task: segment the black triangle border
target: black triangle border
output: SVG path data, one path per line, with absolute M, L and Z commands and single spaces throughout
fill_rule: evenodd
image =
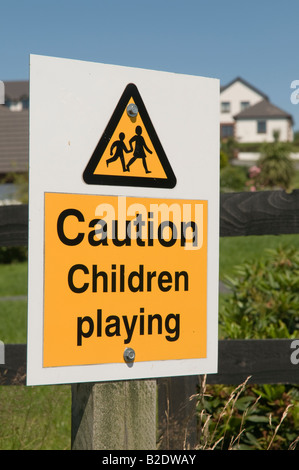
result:
M 129 83 L 126 87 L 105 130 L 96 147 L 83 173 L 83 179 L 86 184 L 122 186 L 146 187 L 167 188 L 174 188 L 177 181 L 174 173 L 159 139 L 147 111 L 140 94 L 135 84 Z M 128 103 L 132 97 L 137 106 L 143 122 L 166 175 L 167 179 L 158 178 L 111 175 L 103 175 L 93 174 L 115 130 Z

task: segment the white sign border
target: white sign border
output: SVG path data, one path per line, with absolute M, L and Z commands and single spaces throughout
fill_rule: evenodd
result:
M 27 360 L 27 385 L 38 385 L 154 378 L 160 377 L 197 375 L 217 372 L 218 362 L 218 289 L 219 211 L 219 139 L 212 141 L 219 134 L 219 81 L 214 79 L 138 69 L 42 56 L 30 55 L 30 118 L 29 219 L 28 322 Z M 162 142 L 169 142 L 169 135 L 176 134 L 165 127 L 165 113 L 163 105 L 163 98 L 168 104 L 168 112 L 171 117 L 175 109 L 183 116 L 189 116 L 189 122 L 192 126 L 190 114 L 194 116 L 197 98 L 190 105 L 190 98 L 197 89 L 208 112 L 203 123 L 203 112 L 197 121 L 198 128 L 205 123 L 206 128 L 202 138 L 203 152 L 207 152 L 211 160 L 209 164 L 199 158 L 197 172 L 205 171 L 205 175 L 199 176 L 199 190 L 186 181 L 182 184 L 183 175 L 179 179 L 177 175 L 186 172 L 185 164 L 188 159 L 169 159 L 179 183 L 174 189 L 134 188 L 104 186 L 100 188 L 100 195 L 149 197 L 175 199 L 189 199 L 208 200 L 208 281 L 207 358 L 199 359 L 135 362 L 131 368 L 125 363 L 69 366 L 45 368 L 42 365 L 43 353 L 43 269 L 40 258 L 44 251 L 44 202 L 43 193 L 48 192 L 60 192 L 84 194 L 95 194 L 97 188 L 87 185 L 82 181 L 76 186 L 70 177 L 64 181 L 55 169 L 55 164 L 39 157 L 48 131 L 44 129 L 51 124 L 51 110 L 53 110 L 53 89 L 42 102 L 40 97 L 47 92 L 46 83 L 58 91 L 57 102 L 65 101 L 60 112 L 61 120 L 65 118 L 64 112 L 70 107 L 70 116 L 74 110 L 74 86 L 69 88 L 67 97 L 66 88 L 72 74 L 77 74 L 75 84 L 81 83 L 84 78 L 93 76 L 92 85 L 96 86 L 94 75 L 100 77 L 103 83 L 109 85 L 109 89 L 115 89 L 113 94 L 110 93 L 102 103 L 103 112 L 99 114 L 97 110 L 92 112 L 98 117 L 103 114 L 103 119 L 95 130 L 98 139 L 106 124 L 126 84 L 130 82 L 136 83 Z M 69 128 L 59 131 L 54 143 L 56 147 L 63 142 L 63 155 L 68 155 L 67 143 L 62 141 L 62 134 L 67 135 Z M 185 147 L 180 147 L 178 138 L 175 150 L 168 145 L 170 153 L 182 154 L 191 150 L 191 143 L 184 143 Z M 169 106 L 169 94 L 176 92 L 176 97 L 184 98 L 176 90 L 187 93 L 186 102 L 178 101 Z M 74 176 L 78 170 L 83 173 L 85 162 L 84 158 L 74 163 Z M 91 149 L 87 148 L 86 155 L 91 155 L 92 144 L 89 144 L 89 133 L 86 140 Z M 35 115 L 42 103 L 45 107 L 40 116 Z M 156 84 L 156 95 L 151 99 L 153 84 Z M 82 105 L 80 92 L 76 100 L 77 105 Z M 48 151 L 49 155 L 53 144 L 51 140 Z M 83 109 L 82 113 L 86 119 L 87 110 Z M 51 183 L 51 176 L 56 175 L 55 181 Z M 59 155 L 55 155 L 57 161 L 62 159 Z M 91 112 L 90 123 L 94 122 Z M 160 113 L 154 110 L 160 106 Z M 201 85 L 205 91 L 200 93 Z M 50 174 L 49 180 L 44 179 Z

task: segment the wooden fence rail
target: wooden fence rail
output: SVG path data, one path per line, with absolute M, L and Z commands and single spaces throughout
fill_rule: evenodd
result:
M 249 192 L 220 194 L 220 237 L 259 235 L 299 234 L 299 189 L 289 193 L 282 191 Z M 240 384 L 251 375 L 250 383 L 284 383 L 299 384 L 299 365 L 293 365 L 290 358 L 292 351 L 292 341 L 287 339 L 271 339 L 267 340 L 219 340 L 219 353 L 218 374 L 207 375 L 207 383 L 214 384 Z M 177 423 L 190 428 L 188 445 L 192 448 L 196 438 L 194 420 L 190 418 L 193 408 L 188 398 L 195 393 L 198 382 L 198 377 L 177 377 L 157 379 L 159 398 L 159 414 L 160 418 L 159 427 L 160 435 L 165 435 L 165 425 L 163 417 L 167 408 L 168 422 L 167 444 L 162 440 L 160 444 L 160 449 L 179 449 L 181 445 L 177 439 Z M 28 242 L 28 205 L 0 206 L 0 246 L 26 246 Z M 20 385 L 25 384 L 26 374 L 26 344 L 6 344 L 5 349 L 5 364 L 0 366 L 0 385 Z

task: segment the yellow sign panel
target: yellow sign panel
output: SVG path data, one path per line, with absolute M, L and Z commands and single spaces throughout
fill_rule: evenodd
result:
M 44 300 L 44 345 L 43 366 L 47 367 L 124 362 L 124 350 L 131 347 L 135 352 L 135 362 L 181 359 L 206 358 L 207 343 L 207 201 L 183 200 L 45 193 L 45 277 Z

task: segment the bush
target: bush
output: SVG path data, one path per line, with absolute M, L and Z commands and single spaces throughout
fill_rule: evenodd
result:
M 299 251 L 291 247 L 274 250 L 267 250 L 267 255 L 265 259 L 259 261 L 248 262 L 237 268 L 237 274 L 236 278 L 226 277 L 225 282 L 232 293 L 223 303 L 219 314 L 221 335 L 230 339 L 241 338 L 251 339 L 264 338 L 294 338 L 298 336 L 299 322 Z
M 294 167 L 293 162 L 289 156 L 291 149 L 290 143 L 286 142 L 280 142 L 277 135 L 273 143 L 264 143 L 261 150 L 261 156 L 258 162 L 258 166 L 261 168 L 261 172 L 258 178 L 259 183 L 262 187 L 271 189 L 279 188 L 287 190 L 290 187 L 294 172 Z
M 229 165 L 223 168 L 220 172 L 220 188 L 221 192 L 243 191 L 245 187 L 247 179 L 246 169 L 242 167 Z
M 3 264 L 9 264 L 13 262 L 21 262 L 26 261 L 28 256 L 28 252 L 27 247 L 0 247 L 0 263 Z
M 225 152 L 221 151 L 220 152 L 220 169 L 224 168 L 225 167 L 229 164 L 229 160 L 228 156 Z
M 298 442 L 297 430 L 299 425 L 299 388 L 289 385 L 264 385 L 258 387 L 244 383 L 235 388 L 219 385 L 215 386 L 205 385 L 201 390 L 198 408 L 200 427 L 199 449 L 208 450 L 212 449 L 219 450 L 288 450 L 295 449 Z
M 299 427 L 299 387 L 294 385 L 266 385 L 254 386 L 245 383 L 234 389 L 233 387 L 205 385 L 200 388 L 198 410 L 200 429 L 199 449 L 282 450 L 295 449 L 299 439 L 297 431 Z M 299 337 L 299 251 L 291 247 L 281 248 L 274 250 L 268 250 L 264 260 L 248 262 L 237 268 L 235 277 L 226 278 L 226 283 L 232 292 L 223 302 L 219 313 L 220 327 L 220 337 L 234 339 L 243 338 L 247 339 L 274 338 L 292 338 Z

